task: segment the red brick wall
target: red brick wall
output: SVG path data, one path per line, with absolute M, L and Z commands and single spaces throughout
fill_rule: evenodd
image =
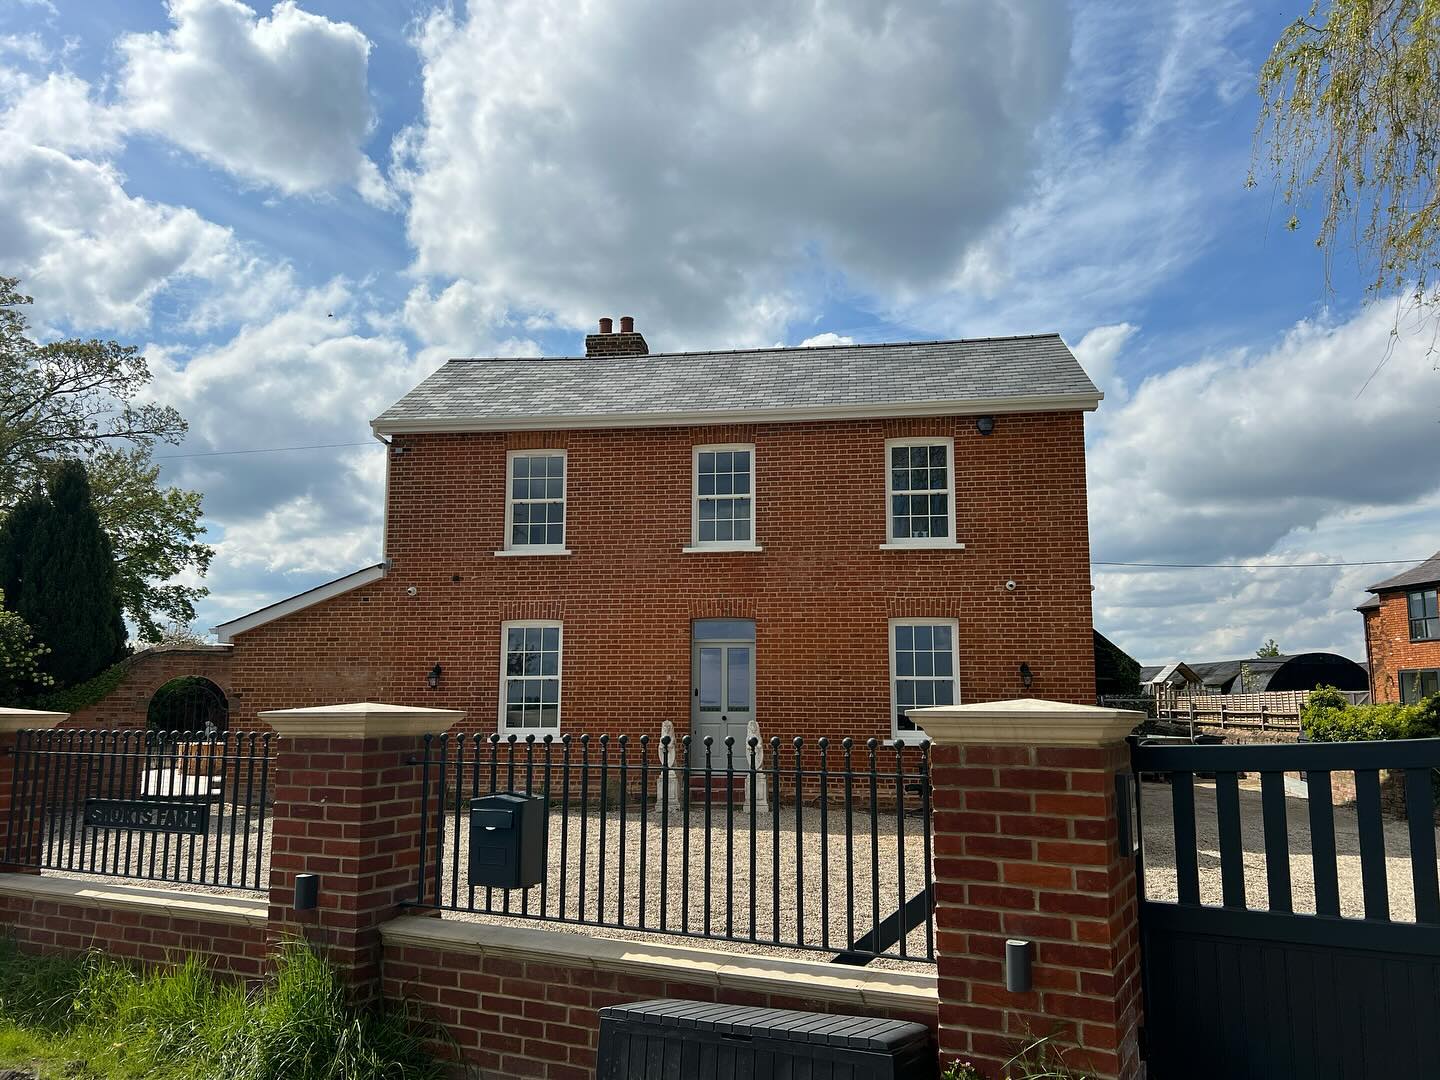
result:
M 178 915 L 142 912 L 130 909 L 17 896 L 0 896 L 0 923 L 25 950 L 71 952 L 98 949 L 113 956 L 155 963 L 180 960 L 191 954 L 199 955 L 214 971 L 248 979 L 257 979 L 264 973 L 266 942 L 264 927 Z
M 86 729 L 103 729 L 145 727 L 150 702 L 156 691 L 173 679 L 188 676 L 198 676 L 209 680 L 230 696 L 232 649 L 227 646 L 159 647 L 138 652 L 130 659 L 126 672 L 114 690 L 99 702 L 74 712 L 62 726 Z
M 889 618 L 910 616 L 958 618 L 962 698 L 971 701 L 1021 696 L 1018 664 L 1027 660 L 1036 675 L 1031 695 L 1086 703 L 1095 699 L 1082 413 L 1000 415 L 993 436 L 979 437 L 971 417 L 660 429 L 400 436 L 390 460 L 387 553 L 394 565 L 385 579 L 237 636 L 231 722 L 261 710 L 367 699 L 467 710 L 471 725 L 493 731 L 498 711 L 500 624 L 508 619 L 547 618 L 564 621 L 562 725 L 567 732 L 654 732 L 669 718 L 683 734 L 690 718 L 690 620 L 723 615 L 757 620 L 757 718 L 765 736 L 889 734 Z M 886 438 L 947 435 L 955 439 L 956 530 L 962 551 L 880 551 L 885 538 Z M 691 447 L 724 441 L 756 444 L 756 534 L 762 553 L 683 554 L 691 533 Z M 525 447 L 567 448 L 569 557 L 495 557 L 503 545 L 506 450 Z M 439 691 L 428 691 L 424 676 L 438 661 L 445 671 Z
M 600 1009 L 610 1005 L 663 997 L 797 1010 L 890 1017 L 935 1026 L 934 1012 L 890 1012 L 856 1001 L 847 1005 L 807 998 L 800 983 L 792 995 L 722 991 L 712 983 L 657 979 L 565 964 L 533 962 L 402 945 L 385 948 L 383 993 L 392 1000 L 406 997 L 447 1028 L 454 1037 L 467 1064 L 482 1070 L 481 1077 L 542 1077 L 548 1080 L 592 1080 L 595 1074 Z
M 1399 671 L 1413 669 L 1440 668 L 1440 641 L 1412 642 L 1410 638 L 1406 591 L 1381 594 L 1379 608 L 1364 613 L 1370 664 L 1372 692 L 1376 701 L 1400 701 Z

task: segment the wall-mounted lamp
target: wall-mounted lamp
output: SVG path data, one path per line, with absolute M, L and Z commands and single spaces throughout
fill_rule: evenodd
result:
M 1011 939 L 1006 941 L 1005 950 L 1005 978 L 1007 991 L 1014 993 L 1026 993 L 1032 989 L 1032 963 L 1034 947 L 1033 941 Z
M 314 874 L 297 874 L 294 883 L 294 909 L 298 911 L 309 910 L 314 910 L 318 904 L 319 876 Z
M 993 432 L 995 425 L 995 419 L 991 416 L 981 416 L 976 419 L 975 426 L 980 435 L 985 436 L 989 436 Z
M 426 681 L 429 688 L 433 690 L 438 689 L 439 684 L 442 673 L 442 668 L 438 661 L 427 674 Z
M 1031 687 L 1034 679 L 1033 672 L 1028 662 L 1022 662 L 1019 666 L 1019 674 L 1023 687 L 1028 691 Z

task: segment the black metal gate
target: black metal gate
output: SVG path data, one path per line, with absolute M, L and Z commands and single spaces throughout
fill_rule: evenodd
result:
M 226 733 L 228 726 L 228 702 L 223 691 L 210 680 L 195 676 L 186 676 L 170 680 L 157 690 L 150 701 L 147 712 L 147 727 L 153 731 L 180 732 L 201 732 L 213 735 Z
M 1434 770 L 1440 767 L 1440 739 L 1366 743 L 1211 746 L 1137 745 L 1133 755 L 1143 851 L 1137 863 L 1146 1012 L 1144 1047 L 1152 1080 L 1235 1078 L 1379 1078 L 1440 1076 L 1440 889 L 1437 885 Z M 1336 805 L 1331 781 L 1353 779 L 1354 805 Z M 1173 839 L 1173 867 L 1164 852 Z

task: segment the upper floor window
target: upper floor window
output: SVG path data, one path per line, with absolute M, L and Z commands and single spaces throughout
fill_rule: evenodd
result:
M 1408 609 L 1411 641 L 1440 640 L 1440 590 L 1433 588 L 1408 593 Z
M 1406 704 L 1412 704 L 1440 691 L 1440 669 L 1429 669 L 1415 670 L 1402 670 L 1398 673 L 1400 701 Z
M 958 700 L 958 622 L 953 619 L 897 619 L 891 621 L 892 733 L 896 738 L 911 737 L 921 730 L 906 714 L 907 710 L 919 707 L 955 704 Z
M 693 508 L 693 542 L 695 546 L 736 547 L 749 548 L 755 546 L 754 517 L 754 446 L 733 444 L 694 447 Z
M 500 733 L 558 733 L 560 719 L 561 661 L 561 623 L 548 621 L 506 622 L 502 628 L 502 675 L 501 682 Z
M 948 438 L 891 440 L 887 444 L 888 543 L 903 546 L 951 546 L 955 544 L 954 521 L 953 440 Z
M 506 548 L 510 550 L 525 549 L 563 549 L 565 541 L 565 488 L 566 456 L 563 450 L 526 450 L 510 452 L 508 459 L 508 490 L 506 522 Z

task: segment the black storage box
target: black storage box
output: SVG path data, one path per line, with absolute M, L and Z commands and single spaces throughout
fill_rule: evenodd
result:
M 914 1022 L 665 999 L 602 1008 L 596 1080 L 817 1080 L 935 1080 L 937 1059 L 929 1028 Z

